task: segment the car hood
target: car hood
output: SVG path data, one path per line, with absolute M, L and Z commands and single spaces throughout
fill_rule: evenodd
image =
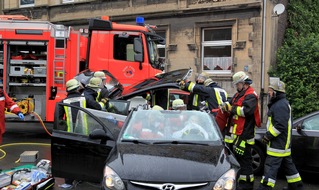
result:
M 132 144 L 119 144 L 116 149 L 112 157 L 108 160 L 107 165 L 113 169 L 123 180 L 128 180 L 150 182 L 176 182 L 174 183 L 183 182 L 198 182 L 215 181 L 231 168 L 231 164 L 223 146 L 184 145 L 154 145 Z

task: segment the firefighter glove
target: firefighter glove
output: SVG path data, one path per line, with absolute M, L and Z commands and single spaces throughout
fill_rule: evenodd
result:
M 271 141 L 269 139 L 265 134 L 262 139 L 262 143 L 267 144 Z
M 185 81 L 181 79 L 177 79 L 176 81 L 180 87 L 180 89 L 185 89 L 185 84 L 186 82 Z
M 107 98 L 102 98 L 100 102 L 105 103 L 103 104 L 107 104 L 109 101 L 109 99 Z
M 148 92 L 147 91 L 145 99 L 148 101 L 152 100 L 151 99 L 151 94 Z
M 229 102 L 224 102 L 221 106 L 221 110 L 223 111 L 230 112 L 232 109 L 232 107 Z
M 234 150 L 237 155 L 242 156 L 244 155 L 246 146 L 246 142 L 240 138 L 239 137 L 235 145 L 234 146 Z
M 24 120 L 24 116 L 21 112 L 19 113 L 18 114 L 18 115 L 21 120 Z

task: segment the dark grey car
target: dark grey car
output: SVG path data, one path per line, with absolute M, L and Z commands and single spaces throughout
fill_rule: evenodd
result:
M 319 111 L 316 111 L 305 116 L 297 119 L 293 121 L 292 140 L 292 157 L 295 164 L 299 172 L 311 174 L 319 174 L 319 120 Z M 252 152 L 254 160 L 253 166 L 254 166 L 255 173 L 261 173 L 263 169 L 266 153 L 266 146 L 260 142 L 266 131 L 266 129 L 256 129 L 256 144 L 253 148 Z

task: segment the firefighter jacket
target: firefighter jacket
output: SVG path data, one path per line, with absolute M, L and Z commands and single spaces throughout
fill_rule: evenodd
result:
M 229 130 L 225 137 L 225 142 L 229 143 L 233 143 L 236 137 L 240 135 L 242 140 L 243 138 L 247 143 L 252 145 L 254 144 L 255 126 L 261 127 L 259 110 L 258 101 L 258 97 L 254 89 L 250 85 L 247 89 L 235 94 L 231 101 L 232 109 L 229 118 L 228 124 L 227 126 Z
M 108 105 L 104 105 L 102 102 L 98 102 L 97 100 L 98 94 L 99 93 L 94 90 L 90 88 L 86 87 L 83 92 L 84 97 L 85 95 L 86 100 L 90 102 L 90 104 L 87 104 L 87 108 L 90 108 L 98 110 L 102 110 L 104 108 L 108 108 Z
M 206 105 L 207 104 L 210 111 L 217 109 L 218 109 L 220 105 L 227 101 L 227 92 L 217 85 L 217 83 L 213 83 L 207 86 L 196 84 L 192 82 L 186 83 L 185 90 L 190 91 L 188 92 L 199 94 L 197 95 L 203 96 L 206 101 Z
M 6 109 L 11 112 L 18 115 L 20 113 L 21 113 L 20 109 L 16 103 L 2 90 L 4 89 L 0 89 L 0 124 L 0 135 L 1 137 L 4 132 L 5 134 L 5 112 L 4 110 Z
M 202 106 L 201 102 L 205 101 L 205 97 L 203 95 L 199 95 L 198 93 L 191 92 L 189 96 L 189 101 L 187 105 L 187 110 L 200 110 L 200 109 L 203 105 Z M 201 85 L 205 86 L 202 84 L 196 83 L 196 85 Z
M 102 98 L 108 98 L 109 93 L 107 88 L 105 87 L 101 88 L 98 92 L 98 96 L 97 94 L 96 101 L 99 102 L 100 102 Z
M 291 155 L 291 141 L 292 125 L 291 112 L 291 108 L 288 102 L 284 93 L 277 93 L 276 97 L 271 99 L 269 106 L 266 136 L 270 141 L 267 147 L 267 154 L 272 156 L 279 157 L 283 157 Z

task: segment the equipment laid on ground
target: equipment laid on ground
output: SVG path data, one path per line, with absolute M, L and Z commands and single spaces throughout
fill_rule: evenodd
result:
M 35 167 L 35 165 L 26 165 L 20 166 L 11 170 L 3 171 L 5 172 L 0 173 L 0 190 L 13 190 L 11 189 L 18 190 L 22 190 L 26 189 L 35 190 L 43 190 L 48 189 L 54 186 L 55 181 L 51 174 L 51 168 L 50 161 L 48 160 L 40 160 Z
M 31 163 L 36 161 L 38 158 L 39 152 L 37 151 L 24 151 L 20 156 L 20 162 L 27 162 Z

